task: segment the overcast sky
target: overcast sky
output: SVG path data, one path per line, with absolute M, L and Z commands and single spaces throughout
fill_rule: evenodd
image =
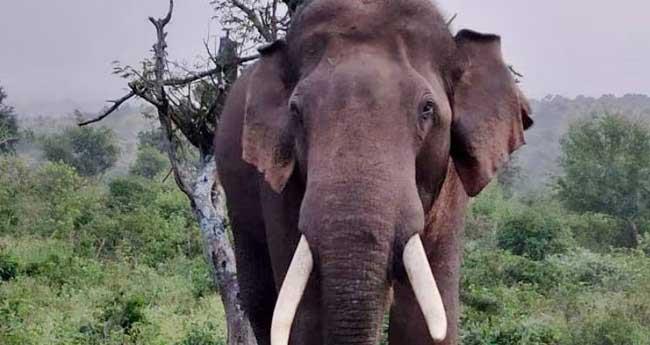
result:
M 650 1 L 639 0 L 600 1 L 586 0 L 533 0 L 527 1 L 505 0 L 438 0 L 440 7 L 448 15 L 459 13 L 453 27 L 497 33 L 502 36 L 506 58 L 525 76 L 523 87 L 530 97 L 542 97 L 547 94 L 598 96 L 602 94 L 650 93 Z M 118 60 L 127 63 L 135 63 L 148 54 L 154 34 L 146 16 L 164 14 L 168 0 L 0 0 L 0 82 L 10 94 L 10 102 L 22 106 L 33 103 L 73 100 L 81 104 L 96 104 L 103 99 L 119 97 L 123 91 L 124 81 L 111 74 L 111 61 Z M 208 35 L 218 33 L 218 26 L 211 18 L 213 13 L 208 0 L 178 0 L 174 19 L 169 28 L 169 50 L 172 59 L 196 62 L 204 54 L 203 41 Z

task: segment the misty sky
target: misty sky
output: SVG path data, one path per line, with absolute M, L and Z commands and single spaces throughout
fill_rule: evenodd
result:
M 501 34 L 506 57 L 525 76 L 523 87 L 530 97 L 540 97 L 549 94 L 598 96 L 602 94 L 650 93 L 650 70 L 647 65 L 650 60 L 650 2 L 643 0 L 606 1 L 576 0 L 517 1 L 513 0 L 438 0 L 440 7 L 447 14 L 459 13 L 454 29 L 467 28 Z M 124 89 L 124 81 L 111 74 L 111 60 L 134 64 L 147 55 L 153 40 L 153 30 L 146 16 L 164 14 L 168 0 L 0 0 L 0 82 L 10 94 L 10 102 L 20 106 L 31 103 L 73 100 L 82 104 L 96 104 L 103 100 L 120 96 Z M 191 63 L 200 61 L 199 56 L 204 55 L 203 40 L 218 33 L 218 25 L 211 19 L 213 12 L 207 0 L 177 0 L 174 21 L 169 26 L 169 49 L 171 58 Z

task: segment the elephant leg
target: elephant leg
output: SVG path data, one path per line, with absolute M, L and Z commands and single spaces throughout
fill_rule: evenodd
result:
M 250 321 L 259 345 L 269 345 L 271 321 L 275 302 L 277 295 L 275 288 L 270 258 L 266 241 L 265 228 L 260 202 L 257 178 L 254 174 L 244 174 L 240 171 L 233 173 L 224 169 L 221 173 L 221 182 L 228 197 L 227 201 L 234 242 L 242 305 Z
M 441 238 L 432 245 L 425 245 L 429 261 L 443 300 L 447 316 L 448 327 L 447 336 L 443 342 L 435 343 L 430 336 L 423 316 L 408 280 L 404 279 L 394 285 L 394 298 L 390 313 L 389 340 L 389 345 L 458 345 L 459 295 L 459 283 L 460 253 L 458 240 L 455 235 L 451 235 L 447 238 Z
M 270 336 L 271 322 L 275 301 L 277 297 L 274 284 L 268 251 L 266 245 L 257 241 L 253 238 L 245 231 L 234 231 L 234 237 L 236 246 L 236 250 L 238 274 L 238 280 L 240 284 L 242 303 L 257 339 L 259 345 L 270 345 Z

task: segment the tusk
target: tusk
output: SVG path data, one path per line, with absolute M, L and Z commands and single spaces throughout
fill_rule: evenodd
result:
M 420 236 L 416 234 L 409 240 L 404 249 L 403 256 L 403 262 L 410 282 L 419 305 L 421 309 L 431 336 L 436 341 L 442 341 L 446 337 L 447 329 L 447 322 L 446 315 L 442 299 L 428 261 Z
M 273 315 L 271 331 L 271 345 L 288 345 L 291 328 L 296 312 L 305 289 L 313 267 L 313 258 L 307 240 L 303 234 L 299 243 L 287 272 L 278 297 Z

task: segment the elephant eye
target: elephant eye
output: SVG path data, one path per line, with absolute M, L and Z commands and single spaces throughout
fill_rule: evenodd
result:
M 437 111 L 437 107 L 434 101 L 430 100 L 427 100 L 422 106 L 420 114 L 420 118 L 423 120 L 427 120 L 434 119 L 435 116 Z

